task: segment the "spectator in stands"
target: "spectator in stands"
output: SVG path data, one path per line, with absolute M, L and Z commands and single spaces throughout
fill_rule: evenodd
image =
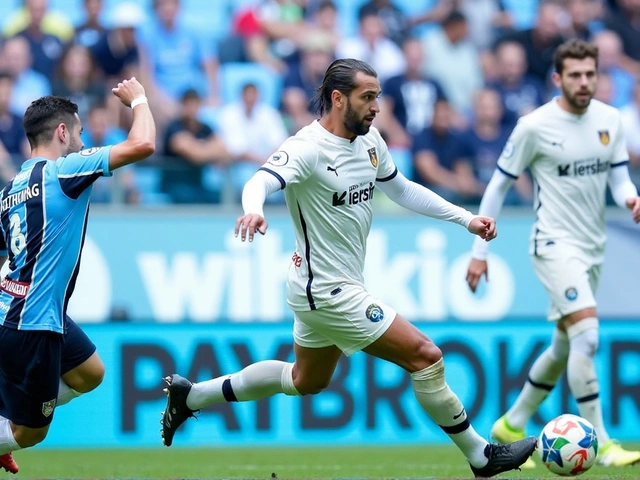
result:
M 636 168 L 636 172 L 640 172 L 640 84 L 640 79 L 637 79 L 634 88 L 633 97 L 633 101 L 620 110 L 630 159 L 631 166 Z
M 546 85 L 553 61 L 553 55 L 556 48 L 562 43 L 563 39 L 561 34 L 562 20 L 564 12 L 562 8 L 555 0 L 540 0 L 536 22 L 532 28 L 511 33 L 498 40 L 498 44 L 504 41 L 515 41 L 521 44 L 525 49 L 528 69 L 528 73 L 534 76 Z
M 145 21 L 145 14 L 140 6 L 132 2 L 125 2 L 117 5 L 110 14 L 109 29 L 102 34 L 96 43 L 91 46 L 90 50 L 97 64 L 101 69 L 108 83 L 110 77 L 125 78 L 123 73 L 129 65 L 137 65 L 139 61 L 139 51 L 136 39 L 136 29 Z
M 617 9 L 609 9 L 605 17 L 605 22 L 606 28 L 615 31 L 621 38 L 625 55 L 629 61 L 633 62 L 636 75 L 640 74 L 639 68 L 640 60 L 640 2 L 637 0 L 617 0 Z
M 478 53 L 476 49 L 468 38 L 468 25 L 465 17 L 458 11 L 453 11 L 441 22 L 441 28 L 434 29 L 427 33 L 423 40 L 423 48 L 426 53 L 426 59 L 423 67 L 426 74 L 440 83 L 444 89 L 446 95 L 454 109 L 461 114 L 467 114 L 471 111 L 473 95 L 483 84 L 482 70 Z
M 611 95 L 609 103 L 614 107 L 619 108 L 628 104 L 631 100 L 635 82 L 634 75 L 623 68 L 623 50 L 622 43 L 619 36 L 613 31 L 609 30 L 603 30 L 594 36 L 592 41 L 599 48 L 599 74 L 606 73 L 610 76 L 611 84 Z M 598 88 L 602 87 L 600 80 Z M 637 40 L 640 41 L 640 34 Z
M 170 123 L 165 133 L 164 152 L 166 160 L 161 179 L 161 190 L 168 195 L 174 203 L 219 203 L 222 192 L 209 190 L 203 183 L 206 166 L 214 165 L 225 167 L 231 157 L 223 143 L 211 128 L 198 120 L 198 113 L 202 103 L 200 95 L 196 90 L 190 89 L 183 94 L 181 101 L 181 116 Z
M 15 82 L 12 94 L 11 105 L 12 112 L 22 117 L 27 108 L 33 100 L 51 93 L 51 87 L 50 83 L 45 76 L 37 72 L 32 69 L 32 57 L 28 41 L 23 37 L 17 36 L 6 40 L 3 46 L 2 54 L 4 67 L 13 77 Z
M 520 43 L 513 41 L 505 41 L 498 44 L 496 52 L 496 79 L 488 85 L 499 93 L 505 114 L 504 122 L 510 130 L 514 127 L 519 117 L 529 113 L 546 101 L 546 90 L 544 85 L 537 77 L 527 74 L 527 63 L 525 49 Z
M 28 157 L 30 150 L 22 124 L 22 118 L 11 111 L 10 106 L 11 99 L 14 81 L 12 75 L 4 71 L 0 73 L 0 180 L 5 184 L 12 179 L 17 172 L 23 160 Z
M 54 35 L 44 32 L 42 28 L 42 24 L 46 13 L 47 5 L 46 0 L 27 0 L 26 5 L 29 15 L 29 23 L 14 35 L 24 37 L 29 43 L 31 53 L 33 60 L 33 70 L 42 74 L 50 81 L 52 80 L 56 64 L 63 52 L 64 45 L 61 39 Z
M 217 69 L 218 65 L 211 46 L 205 44 L 202 33 L 195 30 L 179 18 L 180 0 L 153 0 L 154 17 L 141 31 L 142 56 L 144 73 L 150 79 L 152 103 L 156 120 L 161 124 L 177 112 L 179 101 L 186 90 L 195 89 L 206 103 L 218 104 Z
M 412 141 L 412 137 L 418 134 L 424 129 L 430 126 L 436 101 L 446 98 L 443 90 L 439 83 L 427 77 L 422 71 L 424 56 L 422 45 L 418 39 L 410 38 L 403 43 L 402 48 L 407 67 L 401 75 L 392 77 L 385 82 L 382 88 L 381 108 L 375 125 L 386 135 L 388 144 L 393 147 L 401 147 L 410 148 Z
M 74 31 L 73 26 L 69 19 L 62 13 L 49 10 L 48 0 L 23 0 L 23 6 L 7 19 L 4 24 L 3 33 L 4 37 L 11 37 L 24 30 L 36 20 L 44 34 L 56 36 L 61 42 L 66 43 L 72 39 Z
M 504 113 L 500 96 L 496 90 L 486 88 L 477 92 L 474 101 L 474 113 L 471 127 L 465 132 L 462 143 L 461 158 L 466 159 L 473 168 L 475 176 L 480 183 L 479 194 L 483 192 L 495 171 L 497 162 L 511 132 L 509 127 L 505 126 L 502 119 Z M 510 190 L 505 201 L 507 205 L 530 204 L 533 197 L 533 190 L 531 181 L 527 174 L 522 174 L 515 183 L 515 188 Z
M 97 43 L 106 30 L 99 18 L 103 8 L 103 0 L 84 0 L 83 4 L 85 12 L 86 13 L 84 22 L 75 29 L 74 42 L 88 48 Z
M 611 75 L 605 70 L 598 73 L 598 82 L 597 89 L 595 93 L 593 98 L 607 104 L 612 105 L 614 100 L 615 92 L 615 87 Z
M 87 120 L 84 124 L 83 140 L 85 149 L 109 145 L 115 145 L 127 139 L 127 133 L 115 125 L 105 102 L 100 100 L 90 106 Z M 105 177 L 101 177 L 94 183 L 91 198 L 91 202 L 106 203 L 118 200 L 128 203 L 138 203 L 139 195 L 135 188 L 134 175 L 136 166 L 131 165 L 121 169 L 114 173 L 117 181 L 113 182 Z
M 565 35 L 567 37 L 576 37 L 590 42 L 596 33 L 605 27 L 599 17 L 602 13 L 601 0 L 567 0 L 566 7 L 571 20 Z
M 336 54 L 337 58 L 355 58 L 369 63 L 377 72 L 380 82 L 384 83 L 388 78 L 401 74 L 406 66 L 400 47 L 385 36 L 385 27 L 382 19 L 370 12 L 365 12 L 359 20 L 359 34 L 355 37 L 343 39 L 338 45 Z
M 462 133 L 453 129 L 451 119 L 452 113 L 447 101 L 441 100 L 435 103 L 434 113 L 431 125 L 415 137 L 413 145 L 414 165 L 416 176 L 415 181 L 426 186 L 453 203 L 462 203 L 476 200 L 482 193 L 482 186 L 474 176 L 472 166 L 468 160 L 464 158 L 462 148 Z
M 294 133 L 311 122 L 316 117 L 313 104 L 311 106 L 311 101 L 314 96 L 317 86 L 321 84 L 326 70 L 335 57 L 331 39 L 321 34 L 307 37 L 301 48 L 300 62 L 289 70 L 284 80 L 282 100 L 282 105 L 290 133 Z
M 404 40 L 408 38 L 410 31 L 409 24 L 405 14 L 398 6 L 394 4 L 392 0 L 370 0 L 359 8 L 358 19 L 370 14 L 381 18 L 385 28 L 385 32 L 386 36 L 400 46 L 403 44 Z
M 242 89 L 242 101 L 224 106 L 220 114 L 219 129 L 220 137 L 233 160 L 231 170 L 235 193 L 239 200 L 245 183 L 254 175 L 257 168 L 269 158 L 287 138 L 289 134 L 284 124 L 281 114 L 271 106 L 259 101 L 259 92 L 257 86 L 252 83 L 247 83 Z
M 61 59 L 56 77 L 51 85 L 53 94 L 68 98 L 78 105 L 78 113 L 83 123 L 87 120 L 90 106 L 105 99 L 105 87 L 96 75 L 97 70 L 92 55 L 85 46 L 71 44 L 65 51 Z

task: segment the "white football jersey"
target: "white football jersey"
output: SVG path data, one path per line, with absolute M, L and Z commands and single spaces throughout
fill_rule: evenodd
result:
M 619 110 L 593 99 L 584 115 L 572 114 L 562 109 L 557 102 L 557 98 L 553 100 L 520 119 L 504 148 L 498 162 L 498 169 L 515 179 L 528 167 L 534 179 L 536 186 L 534 206 L 537 218 L 532 228 L 530 253 L 536 254 L 539 247 L 557 241 L 574 245 L 597 256 L 602 256 L 606 239 L 605 228 L 605 197 L 608 177 L 611 169 L 626 164 L 628 156 Z
M 376 129 L 372 127 L 368 134 L 356 137 L 354 141 L 333 135 L 316 121 L 284 142 L 280 149 L 272 155 L 262 169 L 276 176 L 285 190 L 285 197 L 294 225 L 296 240 L 296 251 L 293 256 L 288 279 L 288 303 L 295 310 L 310 310 L 326 305 L 329 297 L 338 293 L 342 285 L 350 284 L 364 285 L 363 274 L 367 240 L 372 220 L 372 203 L 376 182 L 391 180 L 397 173 L 397 169 L 390 157 L 387 146 Z

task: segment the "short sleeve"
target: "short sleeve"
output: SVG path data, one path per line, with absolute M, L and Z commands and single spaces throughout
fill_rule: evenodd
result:
M 373 164 L 377 155 L 377 164 L 376 182 L 384 182 L 392 179 L 397 175 L 398 170 L 390 154 L 387 146 L 380 134 L 376 132 L 377 141 L 378 147 L 368 149 L 368 154 Z
M 510 177 L 516 179 L 530 164 L 535 156 L 535 143 L 534 132 L 529 125 L 520 119 L 506 143 L 498 160 L 497 165 L 498 170 Z
M 616 166 L 620 165 L 625 164 L 629 161 L 629 156 L 626 139 L 624 131 L 624 127 L 622 121 L 622 116 L 617 112 L 617 128 L 615 133 L 614 144 L 614 149 L 612 161 L 612 166 Z
M 300 183 L 309 178 L 315 169 L 317 164 L 318 154 L 316 150 L 310 146 L 310 143 L 298 138 L 293 137 L 283 143 L 279 150 L 272 154 L 264 165 L 259 170 L 265 171 L 276 177 L 280 183 L 283 190 L 288 184 Z
M 73 153 L 63 158 L 59 159 L 57 163 L 58 169 L 58 177 L 63 193 L 73 199 L 77 199 L 81 193 L 93 184 L 98 178 L 103 176 L 107 177 L 113 175 L 109 168 L 109 158 L 111 146 L 90 148 L 77 153 Z

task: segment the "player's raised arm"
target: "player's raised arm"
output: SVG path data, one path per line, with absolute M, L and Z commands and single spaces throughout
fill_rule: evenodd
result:
M 149 157 L 155 152 L 156 138 L 156 129 L 154 120 L 149 107 L 144 88 L 133 76 L 130 80 L 125 80 L 112 89 L 112 93 L 119 98 L 122 103 L 133 110 L 133 122 L 127 138 L 124 142 L 115 145 L 111 148 L 109 160 L 109 169 L 113 170 Z

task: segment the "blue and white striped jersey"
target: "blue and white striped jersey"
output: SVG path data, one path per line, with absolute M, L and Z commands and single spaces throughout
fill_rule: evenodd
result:
M 89 209 L 89 201 L 93 182 L 101 176 L 110 176 L 109 163 L 110 146 L 85 150 L 52 161 L 39 157 L 24 162 L 20 171 L 0 193 L 0 226 L 3 246 L 7 251 L 9 262 L 9 272 L 0 282 L 0 325 L 10 328 L 25 330 L 47 330 L 64 333 L 64 320 L 67 304 L 73 292 L 79 268 Z

